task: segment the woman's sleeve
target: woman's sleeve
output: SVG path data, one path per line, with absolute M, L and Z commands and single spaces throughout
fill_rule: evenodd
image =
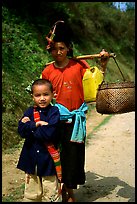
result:
M 48 71 L 47 67 L 44 67 L 46 68 L 42 71 L 41 78 L 44 79 L 48 79 L 49 78 Z
M 90 66 L 87 62 L 86 60 L 81 60 L 81 61 L 83 64 L 83 68 L 85 69 L 90 68 Z
M 90 65 L 84 60 L 80 60 L 80 63 L 82 67 L 81 71 L 82 75 L 83 78 L 85 72 L 87 71 L 85 70 L 90 68 Z

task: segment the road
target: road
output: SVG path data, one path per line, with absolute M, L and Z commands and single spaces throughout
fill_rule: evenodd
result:
M 85 165 L 86 169 L 86 181 L 85 185 L 79 187 L 75 192 L 76 197 L 78 202 L 135 202 L 135 112 L 113 115 L 107 123 L 99 128 L 92 136 L 86 149 L 86 161 Z M 95 119 L 93 118 L 91 113 L 91 115 L 88 119 L 88 124 L 93 124 L 91 123 L 96 121 L 96 117 L 94 113 Z
M 135 202 L 135 112 L 113 115 L 106 124 L 102 125 L 98 126 L 104 119 L 108 117 L 108 115 L 102 115 L 98 113 L 93 109 L 87 119 L 87 135 L 86 156 L 85 164 L 86 178 L 86 183 L 82 186 L 75 190 L 75 195 L 78 202 Z M 24 173 L 16 168 L 17 163 L 21 149 L 17 149 L 16 151 L 11 153 L 2 155 L 2 193 L 3 197 L 8 197 L 14 191 L 24 183 Z M 23 194 L 22 195 L 17 201 L 21 201 Z M 100 127 L 98 129 L 94 130 L 96 126 Z

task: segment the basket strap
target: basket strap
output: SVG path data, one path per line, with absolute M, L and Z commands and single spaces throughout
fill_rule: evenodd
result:
M 126 80 L 118 64 L 115 58 L 113 57 L 114 60 L 122 76 L 124 81 L 126 81 Z

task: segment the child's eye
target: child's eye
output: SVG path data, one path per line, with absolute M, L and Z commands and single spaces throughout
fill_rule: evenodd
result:
M 40 97 L 40 94 L 36 94 L 33 96 L 37 97 Z

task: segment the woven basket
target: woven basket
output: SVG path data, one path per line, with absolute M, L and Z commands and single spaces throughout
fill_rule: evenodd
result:
M 121 82 L 119 83 L 103 83 L 100 85 L 99 86 L 96 98 L 96 109 L 98 113 L 105 114 L 113 114 L 130 112 L 135 111 L 135 86 L 134 82 Z

